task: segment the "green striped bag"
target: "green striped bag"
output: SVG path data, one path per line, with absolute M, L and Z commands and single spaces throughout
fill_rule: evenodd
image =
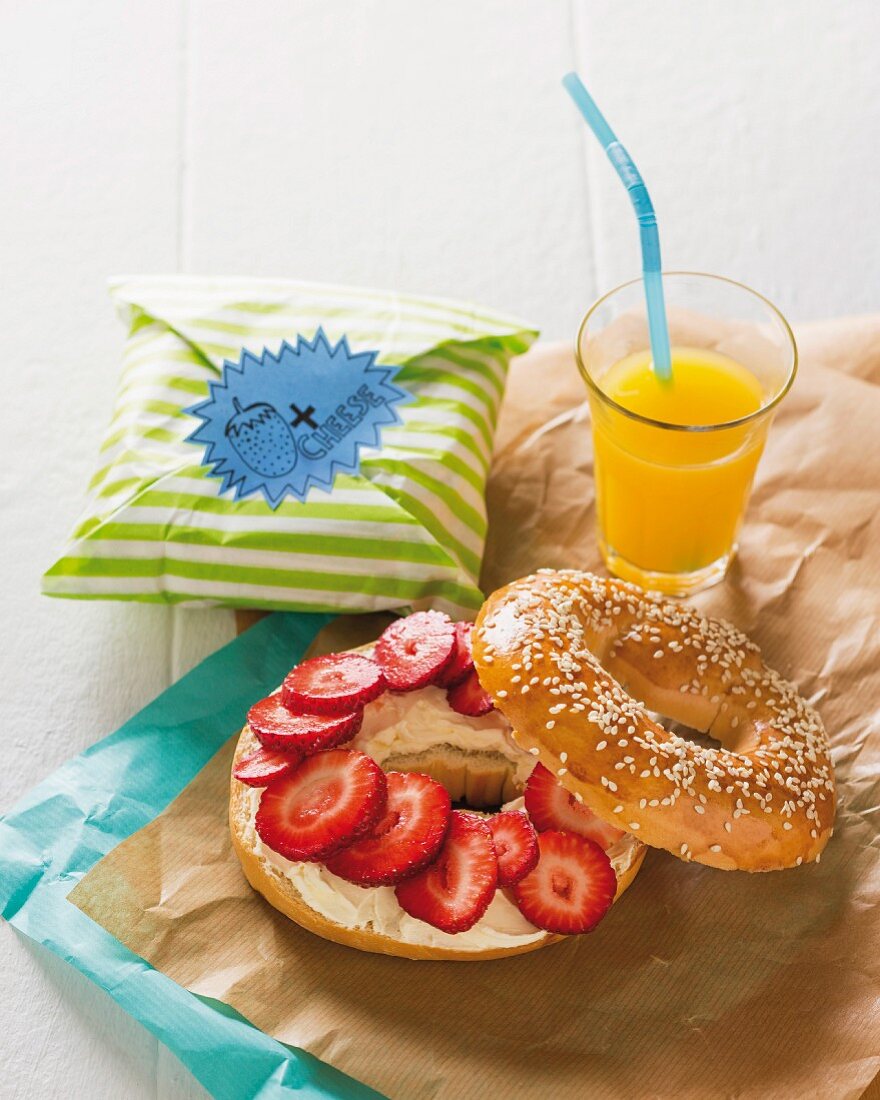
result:
M 485 485 L 509 359 L 529 348 L 537 333 L 520 322 L 457 303 L 376 291 L 275 280 L 147 277 L 113 282 L 112 294 L 129 329 L 120 387 L 84 513 L 63 556 L 44 574 L 43 591 L 51 596 L 316 611 L 351 611 L 435 607 L 458 617 L 471 617 L 482 601 L 478 579 L 486 532 Z M 188 439 L 201 422 L 186 410 L 209 396 L 209 383 L 221 381 L 224 361 L 238 363 L 242 352 L 278 354 L 283 342 L 312 338 L 321 328 L 333 345 L 344 336 L 352 349 L 379 350 L 378 362 L 398 367 L 393 382 L 410 396 L 397 410 L 400 422 L 383 427 L 379 446 L 361 449 L 357 472 L 337 474 L 329 490 L 313 487 L 302 501 L 286 496 L 275 509 L 258 493 L 237 499 L 205 463 L 205 452 Z

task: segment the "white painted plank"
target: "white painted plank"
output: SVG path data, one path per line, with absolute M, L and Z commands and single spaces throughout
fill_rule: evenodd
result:
M 552 337 L 570 334 L 584 302 L 594 295 L 579 135 L 573 127 L 557 81 L 571 65 L 568 0 L 450 0 L 443 4 L 409 0 L 263 1 L 257 19 L 252 3 L 193 0 L 186 258 L 191 269 L 209 273 L 249 273 L 376 285 L 471 299 L 533 319 Z
M 743 0 L 727 4 L 690 0 L 660 4 L 645 0 L 573 0 L 579 70 L 643 173 L 658 213 L 665 268 L 714 272 L 737 279 L 763 292 L 795 322 L 876 309 L 880 274 L 880 222 L 872 206 L 880 165 L 880 81 L 876 59 L 880 12 L 875 0 L 830 4 L 822 0 Z M 571 127 L 580 126 L 595 188 L 594 232 L 600 281 L 607 290 L 639 272 L 636 223 L 623 190 L 594 139 L 575 115 Z
M 7 627 L 14 626 L 15 644 L 2 647 L 3 715 L 20 757 L 0 774 L 0 805 L 5 805 L 76 750 L 113 729 L 168 682 L 167 645 L 170 617 L 161 609 L 49 600 L 38 595 L 40 574 L 59 552 L 78 514 L 113 399 L 123 335 L 106 293 L 107 274 L 128 266 L 158 271 L 176 265 L 177 169 L 176 11 L 173 3 L 134 5 L 122 12 L 111 0 L 99 3 L 6 6 L 2 39 L 0 145 L 13 152 L 0 179 L 0 245 L 5 273 L 2 298 L 4 400 L 0 404 L 4 458 L 2 484 L 4 608 Z
M 5 927 L 0 930 L 0 971 L 4 1017 L 3 1078 L 0 1095 L 13 1100 L 55 1096 L 109 1100 L 151 1098 L 156 1096 L 154 1080 L 158 1044 L 150 1034 L 119 1008 L 106 995 L 66 963 Z
M 118 726 L 168 684 L 171 616 L 165 609 L 48 600 L 38 594 L 40 572 L 52 562 L 77 515 L 111 406 L 123 336 L 105 291 L 106 278 L 119 270 L 163 271 L 176 267 L 178 246 L 179 10 L 174 0 L 147 0 L 121 5 L 109 0 L 3 5 L 0 20 L 0 144 L 5 154 L 0 180 L 0 259 L 4 273 L 0 310 L 3 339 L 3 399 L 0 403 L 0 574 L 3 578 L 4 642 L 0 649 L 4 767 L 0 773 L 0 810 L 77 751 Z M 0 1058 L 3 1096 L 158 1097 L 159 1080 L 173 1082 L 175 1097 L 203 1095 L 202 1090 L 186 1085 L 153 1038 L 75 971 L 4 927 L 0 932 Z

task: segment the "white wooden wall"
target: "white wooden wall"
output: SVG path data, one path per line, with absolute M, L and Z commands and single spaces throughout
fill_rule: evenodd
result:
M 644 172 L 658 210 L 666 266 L 724 273 L 762 290 L 796 321 L 876 309 L 880 303 L 880 65 L 880 7 L 868 0 L 413 0 L 0 0 L 0 567 L 4 607 L 0 670 L 0 811 L 70 755 L 113 729 L 233 631 L 229 615 L 43 600 L 37 581 L 72 526 L 112 400 L 122 335 L 104 292 L 109 274 L 170 271 L 287 276 L 379 285 L 474 299 L 535 321 L 550 339 L 570 339 L 580 315 L 596 294 L 638 272 L 633 214 L 601 152 L 592 146 L 558 83 L 565 70 L 578 67 Z M 176 1061 L 76 973 L 3 927 L 0 931 L 0 1092 L 4 1097 L 191 1098 L 202 1093 Z

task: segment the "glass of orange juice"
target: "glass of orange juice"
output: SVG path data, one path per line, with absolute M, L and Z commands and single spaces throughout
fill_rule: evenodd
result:
M 587 384 L 592 417 L 599 544 L 607 566 L 614 575 L 672 595 L 693 594 L 722 579 L 733 556 L 756 469 L 775 410 L 794 381 L 798 353 L 791 329 L 781 313 L 766 299 L 741 284 L 710 274 L 663 273 L 672 358 L 672 381 L 661 381 L 653 371 L 642 281 L 636 279 L 608 293 L 589 310 L 580 327 L 576 347 L 578 365 Z

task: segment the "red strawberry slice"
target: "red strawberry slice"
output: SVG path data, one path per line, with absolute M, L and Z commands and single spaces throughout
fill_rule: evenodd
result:
M 435 681 L 452 659 L 455 647 L 455 631 L 453 623 L 445 614 L 435 611 L 419 612 L 398 620 L 387 627 L 376 643 L 373 656 L 381 668 L 388 686 L 395 691 L 403 692 L 415 690 Z
M 444 841 L 435 862 L 414 876 L 398 884 L 395 889 L 398 902 L 408 914 L 448 933 L 462 932 L 472 927 L 488 908 L 497 886 L 497 863 L 488 822 L 475 815 L 453 810 Z
M 248 725 L 265 748 L 281 751 L 294 751 L 305 754 L 337 746 L 353 738 L 359 730 L 362 722 L 363 710 L 358 707 L 354 712 L 337 716 L 329 716 L 306 714 L 293 714 L 284 705 L 280 695 L 276 694 L 263 699 L 253 706 L 248 713 Z
M 598 924 L 612 904 L 617 888 L 616 876 L 609 858 L 600 846 L 593 841 L 572 833 L 551 830 L 538 835 L 539 856 L 538 865 L 513 888 L 514 897 L 521 912 L 536 927 L 552 933 L 571 935 L 589 932 Z
M 439 675 L 436 682 L 440 687 L 450 687 L 462 681 L 474 667 L 471 649 L 471 635 L 474 623 L 467 621 L 454 623 L 455 644 L 451 661 Z
M 257 833 L 266 845 L 286 858 L 295 861 L 321 861 L 367 832 L 381 815 L 384 807 L 386 783 L 384 773 L 374 761 L 363 753 L 351 750 L 336 749 L 309 756 L 291 773 L 271 783 L 262 794 L 255 821 Z
M 300 754 L 296 752 L 282 752 L 261 748 L 240 759 L 233 769 L 234 778 L 251 787 L 264 787 L 274 780 L 293 770 L 300 762 Z
M 353 653 L 338 653 L 311 658 L 296 666 L 285 678 L 281 692 L 284 705 L 294 712 L 338 716 L 348 714 L 379 696 L 386 686 L 381 671 L 374 661 L 362 655 Z
M 384 812 L 366 836 L 327 859 L 327 867 L 333 873 L 351 882 L 366 886 L 393 885 L 421 870 L 435 858 L 443 841 L 449 822 L 451 810 L 450 796 L 441 784 L 425 775 L 396 772 L 386 773 L 387 794 Z
M 489 821 L 498 867 L 498 885 L 502 887 L 512 886 L 518 882 L 535 867 L 538 861 L 538 851 L 537 834 L 526 813 L 522 811 L 506 811 L 495 814 Z
M 476 717 L 482 716 L 494 709 L 492 699 L 481 686 L 475 670 L 471 670 L 462 681 L 447 690 L 447 700 L 451 708 L 457 712 L 467 716 Z
M 550 830 L 568 831 L 593 840 L 604 849 L 608 849 L 623 835 L 623 831 L 603 821 L 587 806 L 579 802 L 552 774 L 546 767 L 539 763 L 535 767 L 526 784 L 525 791 L 525 805 L 532 822 L 539 831 Z

